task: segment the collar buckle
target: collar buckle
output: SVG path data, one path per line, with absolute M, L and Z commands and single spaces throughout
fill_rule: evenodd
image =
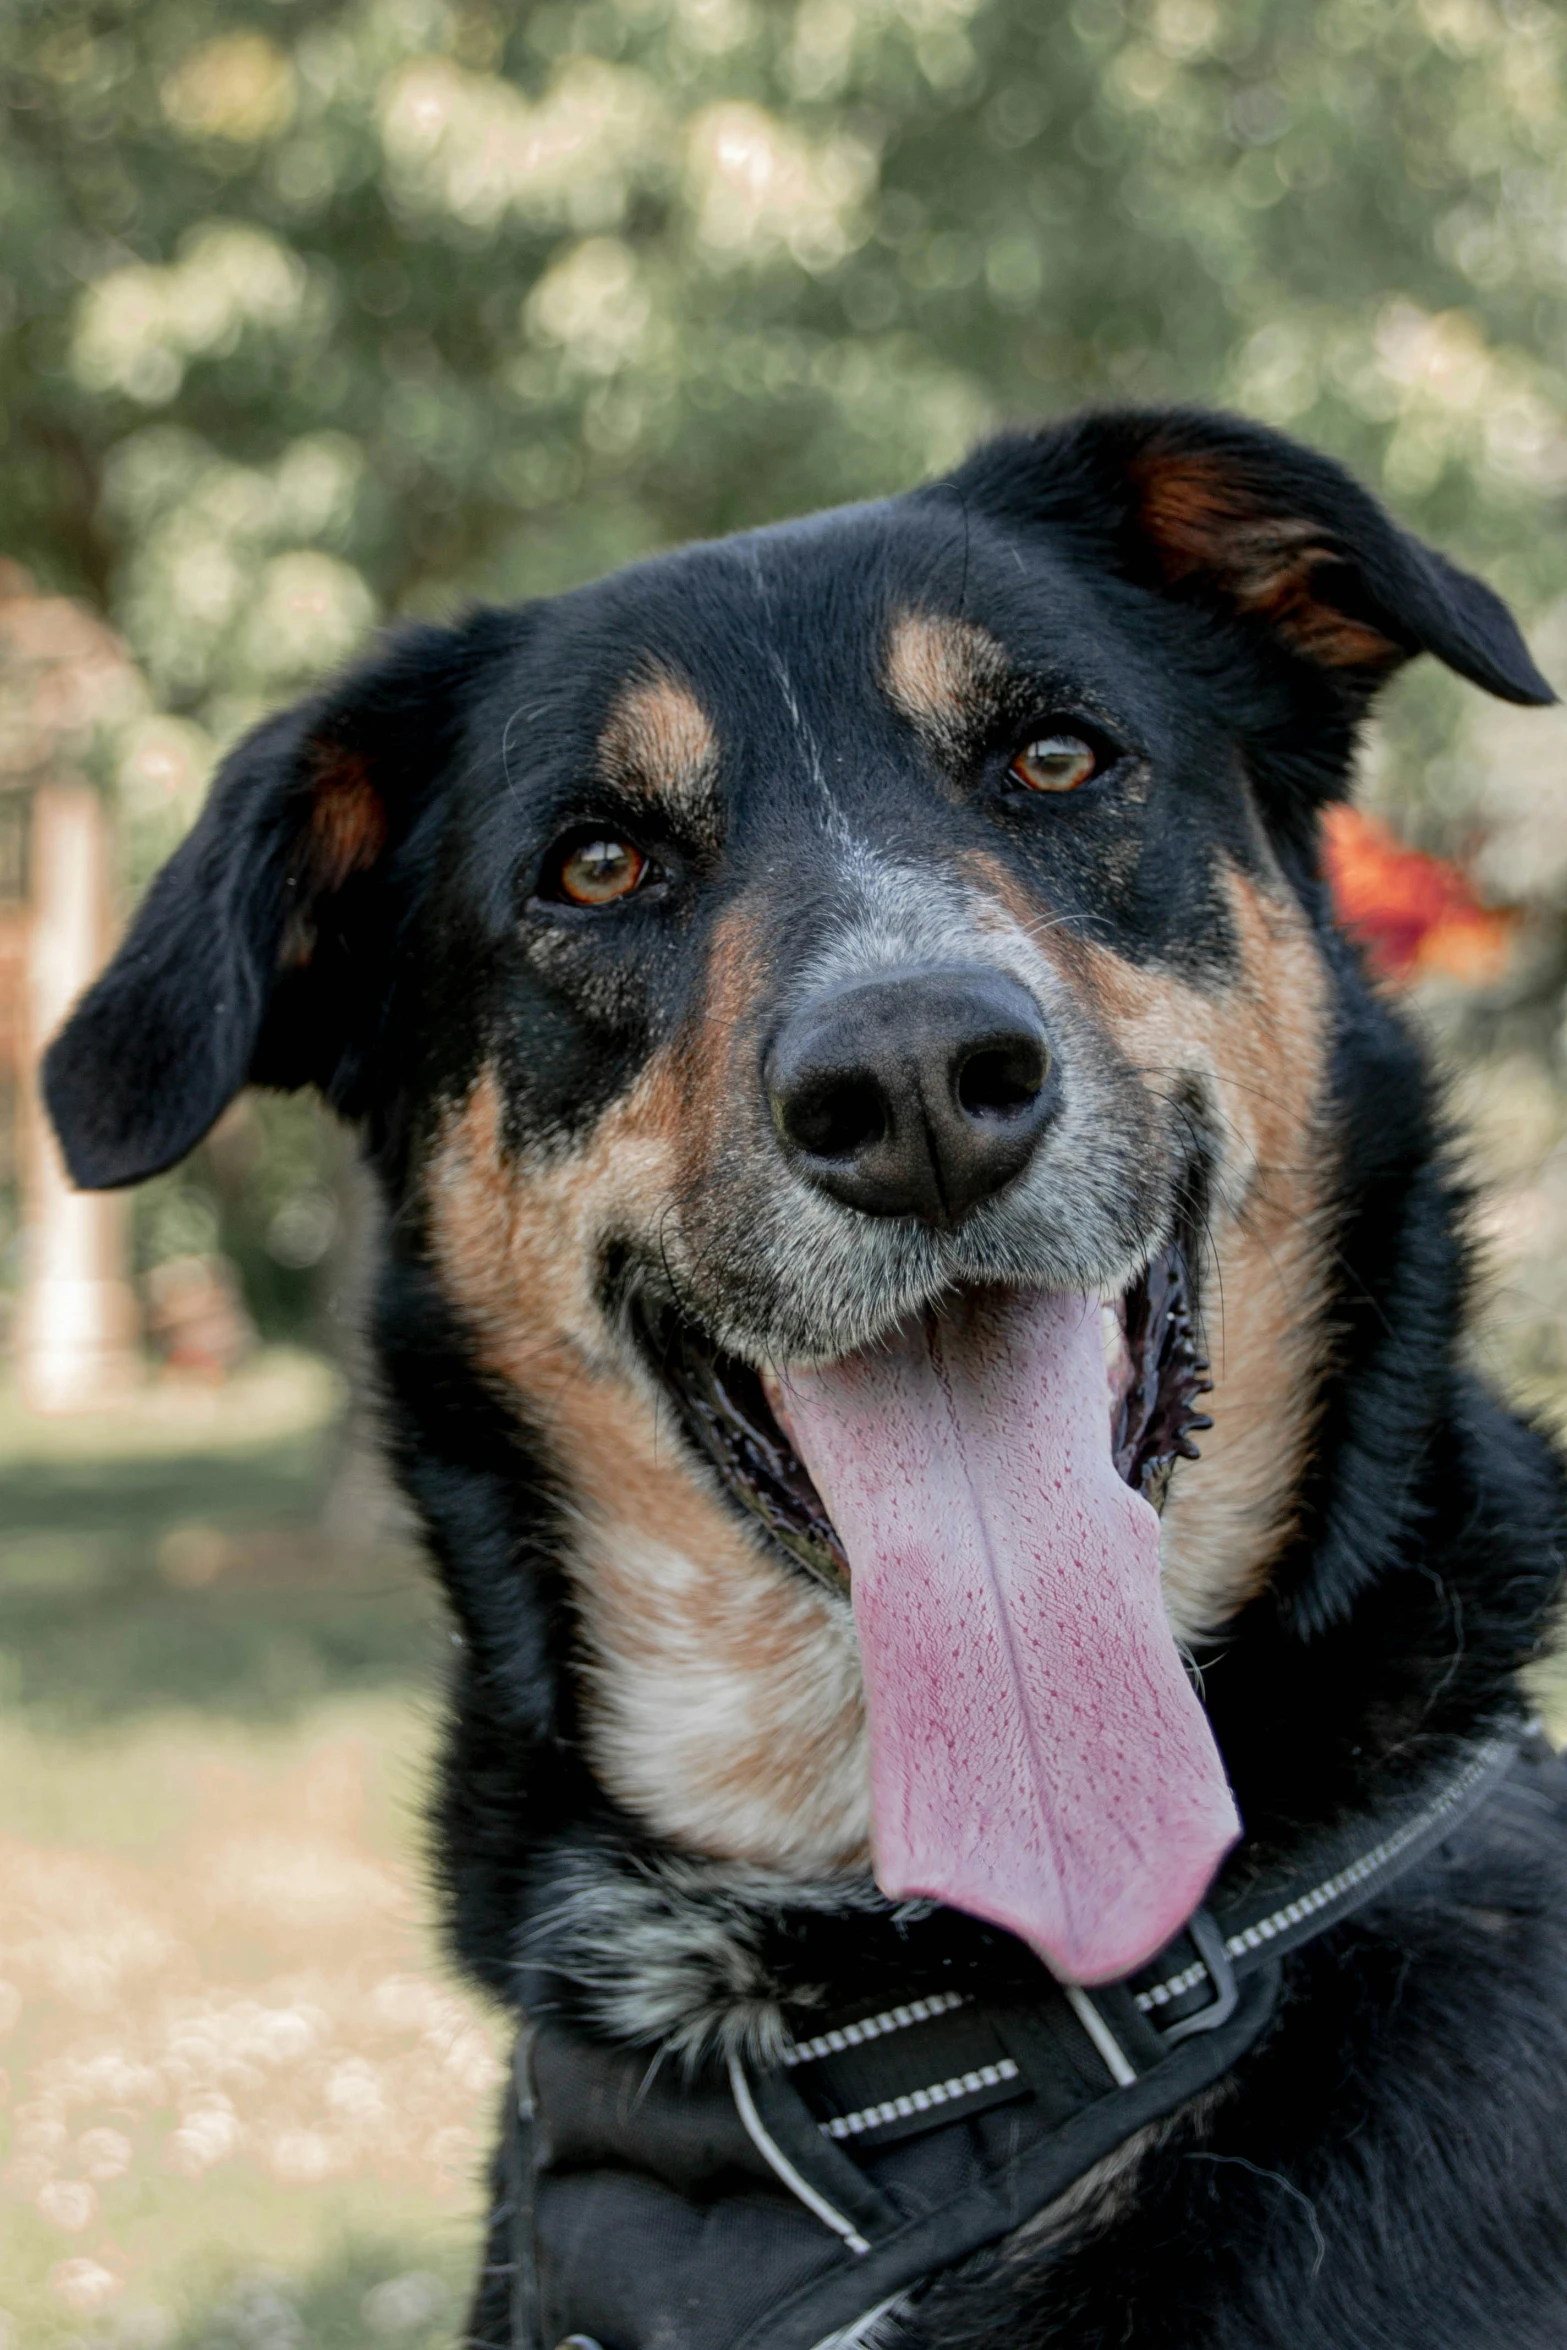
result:
M 1196 1950 L 1212 1989 L 1212 1997 L 1198 2010 L 1168 2025 L 1152 2024 L 1166 2049 L 1194 2035 L 1213 2031 L 1227 2022 L 1235 2011 L 1240 1994 L 1223 1933 L 1207 1908 L 1198 1908 L 1184 1930 Z

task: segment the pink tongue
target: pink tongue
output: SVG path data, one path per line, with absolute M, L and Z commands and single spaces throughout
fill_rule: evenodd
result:
M 996 1291 L 970 1294 L 877 1347 L 829 1366 L 788 1372 L 780 1382 L 792 1432 L 847 1551 L 868 1698 L 876 1875 L 891 1897 L 931 1896 L 1017 1933 L 1068 1983 L 1118 1979 L 1155 1955 L 1194 1911 L 1240 1828 L 1218 1752 L 1169 1630 L 1160 1597 L 1157 1514 L 1117 1476 L 1110 1454 L 1108 1385 L 1097 1304 L 1081 1297 Z

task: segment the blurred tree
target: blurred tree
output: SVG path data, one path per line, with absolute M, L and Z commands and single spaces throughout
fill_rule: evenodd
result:
M 1072 7 L 993 0 L 593 0 L 510 11 L 475 1 L 14 0 L 0 27 L 10 135 L 0 162 L 5 280 L 3 544 L 50 586 L 90 596 L 122 627 L 166 707 L 224 736 L 257 705 L 339 658 L 381 612 L 547 588 L 640 548 L 906 482 L 952 458 L 994 416 L 1105 396 L 1228 398 L 1333 446 L 1534 605 L 1567 587 L 1567 552 L 1537 518 L 1567 487 L 1567 123 L 1560 14 L 1531 0 L 1080 0 Z
M 7 139 L 0 151 L 0 550 L 109 615 L 148 676 L 150 704 L 114 750 L 135 875 L 188 821 L 215 748 L 392 614 L 551 590 L 670 540 L 899 487 L 946 463 L 992 421 L 1094 398 L 1221 400 L 1276 421 L 1343 455 L 1431 535 L 1487 572 L 1567 655 L 1567 536 L 1567 19 L 1544 0 L 675 0 L 28 0 L 24 0 L 0 14 Z M 1427 848 L 1486 849 L 1492 886 L 1535 907 L 1537 946 L 1503 1010 L 1542 1069 L 1558 1049 L 1567 823 L 1552 786 L 1567 721 L 1504 722 L 1437 676 L 1401 687 L 1373 779 L 1374 798 Z

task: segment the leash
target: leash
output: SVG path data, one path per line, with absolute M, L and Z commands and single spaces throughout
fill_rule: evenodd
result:
M 1017 2230 L 1139 2130 L 1164 2119 L 1220 2080 L 1262 2036 L 1275 2011 L 1283 1958 L 1377 1897 L 1471 1815 L 1521 1759 L 1520 1737 L 1508 1733 L 1478 1748 L 1430 1794 L 1379 1815 L 1371 1844 L 1364 1823 L 1307 1839 L 1288 1867 L 1248 1875 L 1245 1847 L 1223 1872 L 1216 1893 L 1151 1964 L 1126 1981 L 1089 1990 L 1042 1975 L 1037 1997 L 994 2002 L 964 1990 L 939 1991 L 843 2016 L 761 2069 L 735 2054 L 689 2081 L 668 2080 L 647 2052 L 604 2046 L 545 2023 L 520 2041 L 503 2158 L 512 2243 L 511 2350 L 850 2350 L 913 2286 Z

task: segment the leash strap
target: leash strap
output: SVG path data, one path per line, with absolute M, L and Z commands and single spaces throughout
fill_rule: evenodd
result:
M 590 2350 L 843 2350 L 872 2318 L 930 2275 L 1014 2231 L 1130 2137 L 1216 2084 L 1260 2037 L 1274 2012 L 1284 1956 L 1361 1907 L 1419 1861 L 1491 1793 L 1520 1756 L 1515 1735 L 1479 1747 L 1434 1793 L 1379 1815 L 1372 1844 L 1364 1820 L 1314 1841 L 1287 1868 L 1226 1872 L 1213 1901 L 1136 1977 L 1090 1991 L 1044 1979 L 1043 1995 L 1024 2005 L 993 2004 L 954 1989 L 846 2016 L 792 2047 L 766 2072 L 735 2057 L 686 2083 L 642 2052 L 607 2048 L 545 2025 L 520 2049 L 507 2138 L 507 2195 L 513 2214 L 512 2350 L 544 2350 L 581 2336 Z

